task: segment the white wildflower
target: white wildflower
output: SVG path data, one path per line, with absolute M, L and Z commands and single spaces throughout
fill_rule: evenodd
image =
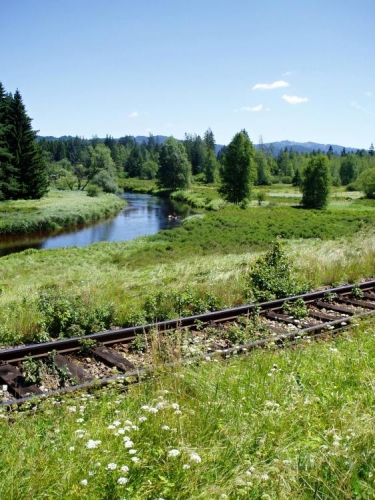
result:
M 124 477 L 120 477 L 119 479 L 118 477 L 117 483 L 121 485 L 126 484 L 128 481 L 128 479 Z
M 80 418 L 76 419 L 77 424 L 78 423 L 80 423 L 84 422 L 84 419 L 83 418 Z
M 139 422 L 142 422 L 140 423 L 147 421 L 147 417 L 143 416 L 139 417 Z
M 170 430 L 170 427 L 167 425 L 163 425 L 162 428 L 162 430 Z
M 188 464 L 184 464 L 182 467 L 183 470 L 186 470 L 190 469 L 190 465 Z
M 115 463 L 109 463 L 106 468 L 108 469 L 106 470 L 115 470 L 117 468 L 117 464 Z
M 125 441 L 124 444 L 126 448 L 131 448 L 135 445 L 134 444 L 133 442 L 129 440 L 130 441 Z
M 134 463 L 138 463 L 140 460 L 140 458 L 136 457 L 131 457 L 131 459 Z
M 74 451 L 75 449 L 75 447 L 74 446 L 70 446 L 69 451 Z
M 125 465 L 124 465 L 120 467 L 120 470 L 123 472 L 129 472 L 129 467 Z
M 179 404 L 177 403 L 172 403 L 171 406 L 173 409 L 178 410 L 179 408 Z
M 196 453 L 194 452 L 190 454 L 190 459 L 192 462 L 201 463 L 201 457 Z
M 169 451 L 168 454 L 169 457 L 175 457 L 179 455 L 180 453 L 180 451 L 176 449 L 173 449 Z
M 97 448 L 101 443 L 101 441 L 99 440 L 94 440 L 90 439 L 86 444 L 86 448 L 90 449 Z
M 137 453 L 137 450 L 133 449 L 130 449 L 129 452 L 129 454 L 133 454 L 133 455 Z
M 88 480 L 86 479 L 84 479 L 80 481 L 80 483 L 81 485 L 86 486 L 88 484 Z

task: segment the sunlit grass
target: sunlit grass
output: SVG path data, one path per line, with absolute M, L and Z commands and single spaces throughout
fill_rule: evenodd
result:
M 125 202 L 117 196 L 110 194 L 102 194 L 97 197 L 89 197 L 86 192 L 78 191 L 50 191 L 46 196 L 39 200 L 28 200 L 6 201 L 0 203 L 0 234 L 20 234 L 34 231 L 49 230 L 58 230 L 65 227 L 88 223 L 113 214 L 117 212 L 124 206 Z
M 261 499 L 333 499 L 373 498 L 375 494 L 373 472 L 375 464 L 373 428 L 375 424 L 373 378 L 375 363 L 375 340 L 373 323 L 367 322 L 333 341 L 305 344 L 292 348 L 254 352 L 246 357 L 225 361 L 204 361 L 198 366 L 176 368 L 120 393 L 121 384 L 90 394 L 81 394 L 49 399 L 32 411 L 4 413 L 0 419 L 2 446 L 1 474 L 0 497 L 10 499 L 91 499 L 125 498 L 134 500 L 159 499 Z

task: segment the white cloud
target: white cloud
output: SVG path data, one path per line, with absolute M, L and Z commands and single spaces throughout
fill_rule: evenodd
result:
M 264 108 L 263 104 L 258 104 L 258 106 L 252 106 L 254 107 L 246 106 L 242 107 L 244 108 L 235 109 L 234 111 L 250 111 L 255 112 L 264 110 Z
M 294 96 L 285 95 L 285 93 L 282 97 L 287 103 L 292 104 L 297 104 L 308 101 L 308 98 L 304 97 Z
M 128 115 L 129 118 L 135 118 L 139 116 L 139 113 L 136 111 L 133 112 Z
M 265 83 L 263 84 L 259 83 L 253 86 L 252 90 L 269 90 L 284 87 L 288 87 L 289 85 L 289 83 L 283 80 L 279 80 L 281 81 L 276 81 L 272 83 L 269 84 Z
M 357 103 L 357 101 L 352 101 L 350 104 L 352 107 L 372 116 L 375 116 L 375 114 L 374 112 L 370 111 Z
M 284 73 L 283 72 L 282 76 L 288 76 L 296 73 L 296 71 L 288 71 Z
M 365 95 L 369 97 L 372 97 L 372 92 L 368 91 L 364 93 L 366 94 Z

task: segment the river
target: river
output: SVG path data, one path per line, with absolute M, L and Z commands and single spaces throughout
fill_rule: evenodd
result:
M 2 237 L 0 241 L 0 257 L 30 248 L 39 249 L 45 249 L 76 246 L 81 247 L 97 242 L 107 241 L 112 242 L 130 240 L 140 236 L 154 234 L 163 229 L 171 229 L 181 224 L 181 220 L 192 213 L 191 208 L 187 205 L 174 202 L 168 199 L 146 194 L 126 193 L 120 196 L 127 201 L 127 205 L 117 215 L 103 221 L 87 226 L 77 227 L 53 233 L 49 232 L 44 232 L 13 236 Z M 167 216 L 176 213 L 178 217 L 172 220 Z

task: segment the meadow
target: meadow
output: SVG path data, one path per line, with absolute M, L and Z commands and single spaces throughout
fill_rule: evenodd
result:
M 115 195 L 109 194 L 102 194 L 96 197 L 89 197 L 85 191 L 63 191 L 51 190 L 46 196 L 39 200 L 28 200 L 4 201 L 0 203 L 0 235 L 21 234 L 39 231 L 57 231 L 63 228 L 90 223 L 109 216 L 118 212 L 124 206 L 125 202 Z
M 0 428 L 2 447 L 0 497 L 11 500 L 28 499 L 70 499 L 167 500 L 198 499 L 210 500 L 265 499 L 369 499 L 375 496 L 374 409 L 374 378 L 375 340 L 373 324 L 363 322 L 359 326 L 337 338 L 325 341 L 308 341 L 284 350 L 255 351 L 250 355 L 223 361 L 203 361 L 199 364 L 162 372 L 137 386 L 113 385 L 104 390 L 54 397 L 22 411 L 0 412 Z
M 206 361 L 172 370 L 160 369 L 154 378 L 144 380 L 141 385 L 125 387 L 118 382 L 104 390 L 52 398 L 26 409 L 0 412 L 0 431 L 2 447 L 0 498 L 14 499 L 69 498 L 134 500 L 215 499 L 333 499 L 374 498 L 374 361 L 375 350 L 374 321 L 369 319 L 336 338 L 317 342 L 308 340 L 282 351 L 271 348 L 239 358 Z M 311 289 L 357 281 L 375 276 L 375 205 L 356 194 L 337 191 L 326 211 L 304 211 L 296 205 L 297 191 L 283 186 L 268 188 L 261 206 L 255 198 L 247 206 L 237 207 L 222 203 L 212 187 L 199 186 L 187 194 L 208 204 L 221 203 L 220 210 L 198 208 L 198 214 L 185 220 L 181 228 L 126 242 L 94 244 L 88 247 L 37 251 L 30 250 L 0 258 L 0 345 L 7 346 L 70 335 L 68 325 L 87 330 L 142 323 L 147 319 L 147 312 L 160 298 L 171 303 L 164 309 L 169 316 L 179 315 L 173 305 L 189 299 L 194 305 L 223 307 L 248 302 L 248 277 L 256 259 L 268 249 L 277 236 L 281 236 L 282 248 L 293 266 L 293 277 Z M 51 316 L 61 329 L 49 330 Z

